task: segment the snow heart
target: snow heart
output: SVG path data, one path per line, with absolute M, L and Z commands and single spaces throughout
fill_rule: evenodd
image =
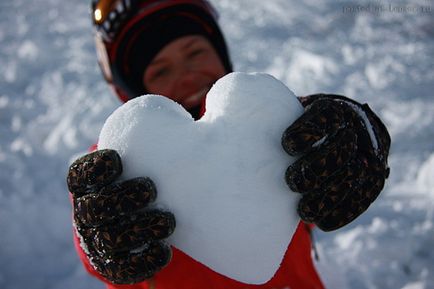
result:
M 193 258 L 219 273 L 244 283 L 261 284 L 271 279 L 279 267 L 299 220 L 296 213 L 297 195 L 289 190 L 284 180 L 284 173 L 293 159 L 282 150 L 280 142 L 283 131 L 302 113 L 303 109 L 293 93 L 277 79 L 265 74 L 232 73 L 217 81 L 207 95 L 206 114 L 196 123 L 181 106 L 165 97 L 148 95 L 131 100 L 115 111 L 107 120 L 101 132 L 98 145 L 100 149 L 109 148 L 117 150 L 122 157 L 124 168 L 123 179 L 147 175 L 155 182 L 158 192 L 157 204 L 175 213 L 177 227 L 169 242 Z

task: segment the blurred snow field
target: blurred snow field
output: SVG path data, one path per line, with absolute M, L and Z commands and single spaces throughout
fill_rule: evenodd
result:
M 315 237 L 319 255 L 318 267 L 328 288 L 381 289 L 434 289 L 434 141 L 434 2 L 430 0 L 399 1 L 326 1 L 310 0 L 302 2 L 290 0 L 214 0 L 231 52 L 236 71 L 265 71 L 279 79 L 298 95 L 325 92 L 343 94 L 369 105 L 381 118 L 389 129 L 392 139 L 390 159 L 391 173 L 383 193 L 364 215 L 348 226 L 334 233 L 315 232 Z M 0 289 L 30 288 L 34 289 L 65 288 L 104 288 L 101 283 L 86 274 L 73 249 L 70 206 L 65 180 L 68 164 L 95 142 L 104 121 L 121 103 L 112 95 L 101 77 L 96 60 L 87 1 L 19 0 L 0 1 Z

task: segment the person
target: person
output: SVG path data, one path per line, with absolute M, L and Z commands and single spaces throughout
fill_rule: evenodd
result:
M 89 272 L 107 284 L 107 288 L 190 288 L 210 289 L 267 288 L 324 288 L 311 257 L 312 245 L 310 233 L 314 226 L 326 231 L 335 230 L 349 223 L 366 210 L 379 194 L 389 173 L 387 162 L 390 140 L 386 127 L 366 104 L 360 104 L 344 96 L 325 94 L 318 94 L 299 98 L 306 112 L 283 133 L 282 146 L 287 153 L 298 156 L 298 160 L 288 168 L 285 178 L 291 190 L 303 194 L 297 208 L 301 221 L 287 249 L 281 265 L 273 278 L 264 285 L 249 285 L 233 280 L 213 271 L 176 248 L 168 246 L 165 240 L 175 230 L 176 223 L 174 214 L 148 206 L 157 198 L 155 184 L 147 177 L 123 181 L 116 181 L 122 173 L 122 163 L 118 154 L 111 150 L 96 150 L 76 160 L 69 168 L 67 180 L 73 203 L 73 219 L 77 251 L 84 265 Z M 98 59 L 104 78 L 122 102 L 147 93 L 163 95 L 179 103 L 197 120 L 206 112 L 206 93 L 217 80 L 233 70 L 225 40 L 217 23 L 217 13 L 206 0 L 97 0 L 92 2 L 92 9 Z

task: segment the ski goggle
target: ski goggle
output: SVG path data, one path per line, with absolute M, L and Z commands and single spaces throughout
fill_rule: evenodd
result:
M 92 17 L 93 23 L 97 29 L 97 30 L 106 41 L 111 42 L 115 37 L 120 28 L 124 23 L 125 20 L 133 10 L 137 4 L 137 0 L 92 0 Z
M 92 0 L 92 19 L 97 31 L 106 42 L 111 42 L 115 39 L 119 32 L 126 23 L 130 21 L 135 14 L 141 14 L 143 18 L 144 16 L 165 8 L 176 5 L 185 4 L 195 5 L 211 14 L 216 20 L 218 17 L 217 13 L 214 9 L 206 0 Z

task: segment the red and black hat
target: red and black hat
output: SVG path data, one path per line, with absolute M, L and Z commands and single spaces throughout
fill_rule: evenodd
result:
M 190 35 L 201 35 L 207 38 L 216 50 L 227 72 L 232 72 L 232 67 L 225 41 L 216 20 L 217 15 L 214 9 L 206 0 L 157 0 L 151 1 L 147 0 L 99 0 L 92 3 L 94 23 L 97 29 L 96 39 L 99 64 L 106 80 L 115 90 L 120 99 L 125 102 L 132 98 L 145 94 L 147 91 L 143 83 L 143 74 L 146 67 L 161 49 L 170 42 L 180 37 Z

